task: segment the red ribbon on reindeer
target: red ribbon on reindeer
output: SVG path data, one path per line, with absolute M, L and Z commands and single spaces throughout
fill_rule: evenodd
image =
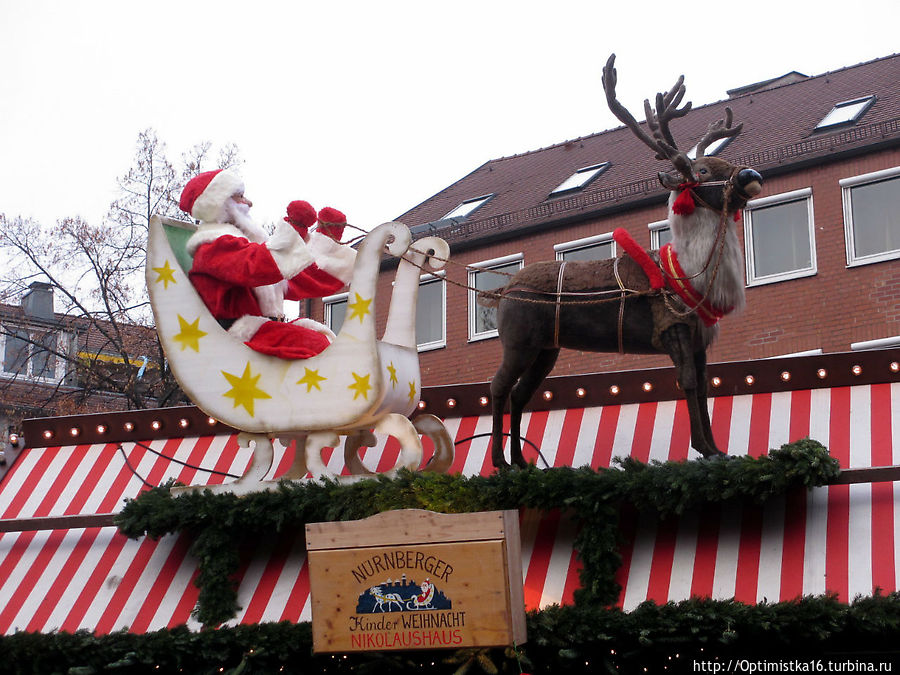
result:
M 732 311 L 733 307 L 723 308 L 715 306 L 705 297 L 694 288 L 678 261 L 674 250 L 670 244 L 666 244 L 660 250 L 661 267 L 666 275 L 669 286 L 674 290 L 690 309 L 696 312 L 707 327 L 713 326 L 721 318 Z
M 638 263 L 649 279 L 651 289 L 662 289 L 666 284 L 659 267 L 652 259 L 644 248 L 639 245 L 630 234 L 623 228 L 616 228 L 613 233 L 613 238 L 623 249 L 628 255 Z
M 680 184 L 678 187 L 681 191 L 675 200 L 672 205 L 672 211 L 677 215 L 687 216 L 693 214 L 696 204 L 692 190 L 700 184 L 696 182 L 686 182 Z

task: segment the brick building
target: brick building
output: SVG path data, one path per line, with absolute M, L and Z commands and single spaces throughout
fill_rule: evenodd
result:
M 900 344 L 900 141 L 900 54 L 815 76 L 796 73 L 729 91 L 727 100 L 695 107 L 686 117 L 673 121 L 671 128 L 682 149 L 690 148 L 729 106 L 743 133 L 714 151 L 718 157 L 757 168 L 765 178 L 763 193 L 749 204 L 736 228 L 746 250 L 747 309 L 722 320 L 720 338 L 708 354 L 711 361 L 745 360 L 808 352 L 836 352 Z M 659 185 L 655 173 L 671 168 L 656 159 L 627 128 L 621 127 L 522 154 L 491 160 L 396 219 L 412 227 L 415 237 L 434 233 L 451 243 L 451 262 L 437 277 L 423 277 L 419 305 L 420 360 L 424 386 L 489 381 L 500 360 L 501 349 L 489 312 L 475 305 L 471 287 L 489 288 L 507 279 L 490 271 L 510 272 L 538 260 L 616 256 L 612 230 L 622 226 L 642 245 L 654 249 L 666 241 L 666 193 Z M 626 356 L 562 351 L 553 374 L 560 375 L 669 365 L 666 356 Z M 346 296 L 333 296 L 313 311 L 335 327 L 342 318 Z M 387 266 L 382 274 L 378 301 L 383 322 L 394 269 Z
M 75 317 L 54 311 L 54 294 L 52 285 L 41 282 L 32 282 L 19 305 L 0 304 L 0 434 L 20 432 L 22 419 L 33 417 L 124 410 L 136 407 L 156 407 L 155 395 L 160 391 L 159 347 L 154 328 L 121 323 L 113 324 L 94 317 Z

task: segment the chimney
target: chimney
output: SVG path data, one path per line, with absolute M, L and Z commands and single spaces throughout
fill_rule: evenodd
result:
M 21 305 L 26 315 L 33 318 L 51 321 L 55 318 L 54 309 L 54 295 L 52 285 L 44 282 L 32 282 L 29 286 L 29 290 L 22 296 Z

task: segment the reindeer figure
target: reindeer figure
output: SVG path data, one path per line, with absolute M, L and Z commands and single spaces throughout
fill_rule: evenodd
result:
M 495 467 L 505 466 L 502 425 L 506 401 L 510 399 L 510 454 L 513 465 L 525 466 L 520 440 L 521 411 L 553 367 L 561 348 L 603 352 L 669 354 L 677 370 L 678 382 L 687 400 L 691 430 L 691 446 L 706 457 L 724 454 L 716 446 L 711 431 L 707 405 L 706 351 L 716 334 L 718 317 L 744 305 L 743 262 L 737 234 L 728 224 L 762 188 L 762 177 L 754 169 L 703 154 L 713 141 L 739 134 L 743 125 L 732 126 L 732 111 L 726 107 L 725 119 L 713 122 L 699 143 L 694 160 L 678 149 L 669 127 L 671 120 L 687 115 L 692 103 L 679 107 L 685 92 L 682 75 L 666 94 L 657 94 L 655 111 L 644 101 L 649 135 L 616 98 L 617 75 L 612 54 L 603 70 L 603 84 L 610 110 L 660 159 L 669 161 L 675 170 L 657 174 L 661 184 L 670 191 L 668 219 L 673 239 L 654 259 L 620 229 L 614 234 L 629 256 L 611 260 L 576 262 L 553 261 L 536 263 L 523 268 L 495 297 L 498 330 L 503 349 L 502 362 L 491 383 L 493 423 L 492 434 L 492 460 Z

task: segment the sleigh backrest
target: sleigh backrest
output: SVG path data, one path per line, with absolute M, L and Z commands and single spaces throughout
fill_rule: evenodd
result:
M 159 220 L 174 255 L 181 268 L 186 274 L 190 271 L 192 264 L 192 258 L 187 251 L 186 245 L 189 238 L 196 232 L 197 226 L 192 223 L 165 217 L 156 216 Z

